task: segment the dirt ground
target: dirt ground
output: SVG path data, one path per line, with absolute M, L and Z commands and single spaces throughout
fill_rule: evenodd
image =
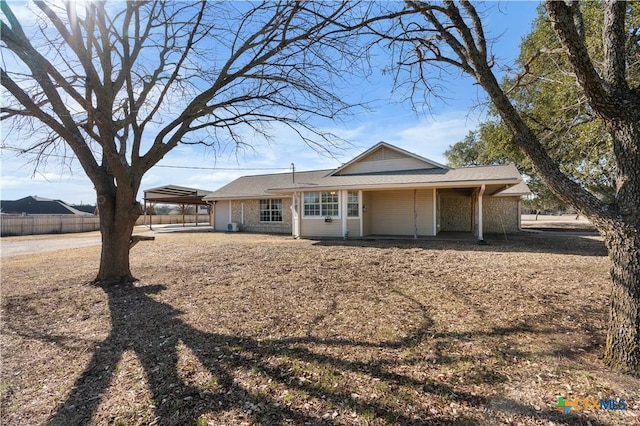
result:
M 2 425 L 274 425 L 521 424 L 640 425 L 640 379 L 608 369 L 602 363 L 610 285 L 608 276 L 609 260 L 601 240 L 595 236 L 530 234 L 503 238 L 487 236 L 490 246 L 480 246 L 471 241 L 312 241 L 276 236 L 210 233 L 157 234 L 155 241 L 141 243 L 132 250 L 132 271 L 140 280 L 135 286 L 104 289 L 89 284 L 98 269 L 99 245 L 2 258 L 2 369 L 0 382 Z M 574 402 L 624 398 L 625 410 L 603 410 L 584 402 L 566 413 L 556 407 L 559 396 Z
M 573 214 L 571 215 L 533 215 L 523 214 L 521 218 L 522 229 L 529 230 L 553 231 L 568 232 L 574 231 L 591 232 L 597 232 L 595 228 L 588 219 L 583 216 Z

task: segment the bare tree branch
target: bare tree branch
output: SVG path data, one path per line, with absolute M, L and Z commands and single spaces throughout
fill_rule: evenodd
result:
M 269 124 L 278 123 L 298 131 L 302 141 L 316 148 L 334 146 L 340 139 L 313 127 L 313 118 L 333 118 L 344 115 L 352 106 L 334 93 L 336 85 L 344 82 L 343 63 L 357 64 L 365 58 L 349 31 L 365 18 L 358 13 L 371 9 L 371 5 L 347 2 L 321 3 L 312 1 L 247 3 L 193 1 L 101 2 L 67 2 L 60 6 L 52 0 L 36 0 L 39 28 L 34 37 L 26 35 L 7 2 L 0 2 L 3 56 L 9 57 L 11 66 L 2 70 L 2 84 L 10 95 L 0 109 L 3 122 L 31 121 L 36 131 L 25 142 L 44 160 L 52 147 L 69 145 L 97 190 L 104 246 L 99 277 L 117 280 L 131 280 L 127 256 L 116 259 L 112 253 L 128 252 L 128 238 L 140 210 L 136 198 L 143 175 L 179 143 L 201 143 L 215 149 L 232 140 L 236 147 L 245 145 L 243 135 L 269 136 Z M 18 126 L 8 126 L 18 133 Z

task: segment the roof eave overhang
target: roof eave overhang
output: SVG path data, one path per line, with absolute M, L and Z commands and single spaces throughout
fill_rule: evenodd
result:
M 504 194 L 502 193 L 498 193 L 493 196 L 497 197 L 525 197 L 529 196 L 533 194 L 532 192 L 520 192 L 518 193 L 508 193 Z
M 479 187 L 482 185 L 514 185 L 520 182 L 519 178 L 511 179 L 489 180 L 477 181 L 464 181 L 442 182 L 414 183 L 388 184 L 371 184 L 349 185 L 322 185 L 305 187 L 291 188 L 275 188 L 265 190 L 269 193 L 280 194 L 299 192 L 314 191 L 347 190 L 387 190 L 400 189 L 423 188 L 470 188 Z
M 203 198 L 203 201 L 208 202 L 220 201 L 233 200 L 243 200 L 264 199 L 278 198 L 278 194 L 256 194 L 254 195 L 244 195 L 240 196 L 228 195 L 215 196 L 209 195 Z

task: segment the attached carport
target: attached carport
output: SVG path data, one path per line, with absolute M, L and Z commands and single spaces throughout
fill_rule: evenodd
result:
M 144 190 L 144 199 L 145 225 L 146 223 L 147 202 L 152 210 L 155 204 L 171 204 L 180 205 L 182 212 L 182 224 L 185 225 L 185 213 L 186 207 L 192 205 L 196 206 L 196 227 L 198 224 L 198 206 L 205 205 L 208 207 L 208 224 L 212 225 L 212 212 L 210 203 L 202 199 L 213 191 L 204 190 L 173 185 L 167 185 L 161 187 Z M 152 213 L 149 216 L 149 228 L 152 229 Z

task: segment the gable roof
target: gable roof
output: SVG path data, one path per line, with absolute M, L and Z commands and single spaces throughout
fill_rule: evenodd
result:
M 204 197 L 204 201 L 238 199 L 272 198 L 297 191 L 320 191 L 341 189 L 346 190 L 361 190 L 415 188 L 477 187 L 482 184 L 486 184 L 486 194 L 491 195 L 500 193 L 504 196 L 526 195 L 528 189 L 516 167 L 512 164 L 461 168 L 452 169 L 383 142 L 381 142 L 335 170 L 320 170 L 295 173 L 295 181 L 292 173 L 267 174 L 241 177 Z M 370 172 L 363 172 L 369 168 L 353 166 L 369 161 L 372 156 L 374 161 L 390 161 L 382 166 L 375 165 Z M 400 165 L 400 170 L 388 170 L 388 165 Z M 507 193 L 505 189 L 515 186 L 519 189 Z M 402 169 L 416 164 L 420 168 Z
M 336 169 L 329 174 L 334 175 L 359 174 L 357 170 L 350 171 L 350 169 L 355 169 L 357 164 L 371 161 L 384 162 L 393 162 L 393 160 L 415 160 L 410 163 L 413 169 L 435 168 L 448 169 L 448 167 L 405 150 L 381 141 L 353 159 Z
M 408 170 L 393 172 L 383 172 L 354 175 L 325 175 L 307 184 L 300 182 L 283 186 L 268 188 L 269 192 L 292 192 L 298 190 L 363 189 L 373 189 L 411 187 L 467 187 L 478 186 L 482 183 L 495 186 L 486 192 L 490 194 L 496 191 L 504 189 L 505 185 L 509 186 L 519 184 L 522 179 L 516 167 L 511 164 L 506 165 L 471 167 L 467 168 L 447 169 L 434 168 L 417 170 Z

